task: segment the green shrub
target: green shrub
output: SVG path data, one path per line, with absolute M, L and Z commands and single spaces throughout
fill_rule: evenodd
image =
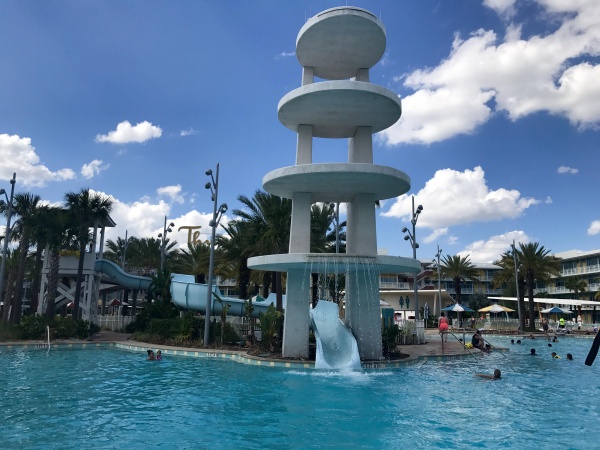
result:
M 77 335 L 79 327 L 76 320 L 75 320 L 70 317 L 64 317 L 56 316 L 50 325 L 51 331 L 51 335 L 53 339 L 69 339 Z
M 267 313 L 259 313 L 259 321 L 262 334 L 262 345 L 264 349 L 273 352 L 279 347 L 279 334 L 281 326 L 283 322 L 283 314 L 277 310 L 272 303 L 267 309 Z
M 146 331 L 150 334 L 165 338 L 171 337 L 176 335 L 177 331 L 177 319 L 152 319 Z
M 236 344 L 240 341 L 240 337 L 235 330 L 233 326 L 229 323 L 225 322 L 223 330 L 223 334 L 221 334 L 221 328 L 222 324 L 220 322 L 216 323 L 211 323 L 211 342 L 216 342 L 216 336 L 222 345 Z M 223 337 L 221 342 L 221 336 Z
M 389 356 L 397 354 L 396 346 L 396 342 L 400 331 L 398 325 L 393 325 L 389 326 L 382 326 L 382 348 L 384 356 Z
M 125 327 L 125 332 L 134 333 L 140 331 L 147 331 L 150 326 L 150 322 L 154 319 L 174 319 L 178 317 L 179 311 L 172 303 L 166 304 L 162 302 L 156 301 L 149 304 L 136 316 L 136 319 Z
M 26 316 L 23 316 L 20 324 L 16 328 L 19 330 L 20 338 L 26 340 L 45 340 L 47 337 L 47 328 L 48 322 L 45 316 L 37 315 Z

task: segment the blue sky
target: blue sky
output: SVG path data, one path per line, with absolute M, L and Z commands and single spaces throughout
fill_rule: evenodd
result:
M 13 171 L 17 173 L 17 191 L 32 191 L 51 203 L 62 202 L 65 193 L 87 187 L 114 197 L 115 229 L 108 231 L 107 238 L 156 236 L 162 229 L 165 214 L 177 227 L 199 225 L 207 234 L 212 208 L 205 171 L 220 162 L 219 201 L 239 209 L 238 195 L 252 196 L 269 171 L 295 164 L 296 135 L 277 121 L 277 103 L 285 94 L 301 85 L 301 68 L 294 54 L 297 34 L 307 18 L 323 10 L 347 3 L 327 0 L 115 1 L 59 1 L 7 0 L 0 3 L 0 185 L 8 190 Z M 513 242 L 537 241 L 553 252 L 577 249 L 587 251 L 600 248 L 600 197 L 597 183 L 600 166 L 600 3 L 596 0 L 464 0 L 460 1 L 406 0 L 373 1 L 357 0 L 349 3 L 377 14 L 387 29 L 387 51 L 371 72 L 371 81 L 395 92 L 402 98 L 403 116 L 397 124 L 374 137 L 374 162 L 404 171 L 412 178 L 412 188 L 406 195 L 383 202 L 377 218 L 379 248 L 391 255 L 409 256 L 412 252 L 400 230 L 409 224 L 411 194 L 424 208 L 417 225 L 418 259 L 433 259 L 438 244 L 445 254 L 470 255 L 473 262 L 493 262 Z M 346 161 L 346 141 L 317 140 L 314 144 L 314 162 Z M 170 236 L 183 244 L 188 238 L 184 229 Z

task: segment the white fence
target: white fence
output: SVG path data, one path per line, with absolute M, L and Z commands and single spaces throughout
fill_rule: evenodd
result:
M 99 325 L 101 329 L 104 329 L 112 331 L 119 331 L 123 330 L 126 326 L 134 320 L 134 316 L 109 315 L 100 316 L 96 316 L 97 325 Z

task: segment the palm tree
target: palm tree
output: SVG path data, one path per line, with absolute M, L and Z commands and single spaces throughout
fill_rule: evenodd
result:
M 501 255 L 501 259 L 493 263 L 500 267 L 500 271 L 495 272 L 493 280 L 493 285 L 495 288 L 499 288 L 505 285 L 512 287 L 511 288 L 515 286 L 515 272 L 514 259 L 511 252 L 506 252 Z M 518 272 L 517 279 L 519 295 L 517 301 L 520 321 L 519 326 L 519 330 L 525 330 L 525 309 L 524 305 L 525 289 L 526 285 L 525 280 L 525 271 L 521 265 Z
M 92 193 L 89 188 L 85 188 L 78 192 L 69 192 L 65 194 L 65 203 L 73 229 L 73 233 L 79 245 L 79 261 L 76 281 L 74 301 L 74 314 L 75 318 L 79 318 L 79 307 L 81 291 L 81 286 L 83 279 L 83 270 L 86 248 L 90 241 L 89 227 L 96 227 L 101 223 L 109 219 L 109 215 L 112 209 L 113 200 L 98 193 Z
M 248 294 L 248 288 L 250 281 L 250 270 L 247 265 L 247 258 L 254 256 L 250 233 L 249 232 L 249 223 L 242 221 L 232 220 L 228 222 L 227 226 L 223 226 L 226 234 L 217 236 L 216 241 L 218 247 L 221 251 L 224 258 L 232 263 L 237 274 L 239 298 L 244 299 L 250 298 Z
M 10 322 L 15 324 L 19 324 L 21 319 L 22 311 L 23 282 L 25 278 L 26 263 L 33 231 L 35 224 L 35 218 L 41 197 L 30 193 L 19 193 L 14 196 L 15 213 L 19 216 L 20 239 L 19 242 L 19 261 L 16 278 L 16 283 L 15 296 L 12 302 L 13 307 Z
M 291 200 L 278 197 L 257 189 L 252 199 L 242 195 L 237 198 L 246 209 L 235 209 L 232 213 L 248 223 L 248 230 L 253 242 L 253 247 L 257 255 L 280 254 L 287 252 L 289 245 L 292 205 Z M 282 312 L 282 277 L 281 272 L 276 272 L 275 277 L 277 310 Z
M 446 278 L 450 278 L 453 280 L 456 297 L 456 302 L 460 304 L 461 302 L 461 282 L 468 280 L 477 280 L 477 278 L 479 273 L 476 267 L 470 262 L 469 257 L 462 257 L 458 255 L 451 256 L 446 254 L 442 261 L 442 277 Z
M 311 210 L 311 234 L 310 253 L 334 253 L 336 241 L 335 226 L 335 209 L 334 204 L 313 204 Z M 312 273 L 312 304 L 315 308 L 318 298 L 318 287 L 319 273 Z
M 566 289 L 568 289 L 574 292 L 574 299 L 578 299 L 579 292 L 584 292 L 588 285 L 587 282 L 579 277 L 571 277 L 566 280 L 564 285 Z
M 55 314 L 55 301 L 59 280 L 60 258 L 60 251 L 68 242 L 70 237 L 68 232 L 69 228 L 69 221 L 65 210 L 58 207 L 43 207 L 38 214 L 38 222 L 44 225 L 36 227 L 35 233 L 38 247 L 47 248 L 48 254 L 48 273 L 47 277 L 46 310 L 46 317 L 52 319 Z
M 196 283 L 206 284 L 206 278 L 209 268 L 210 246 L 203 242 L 198 242 L 194 244 L 188 243 L 187 249 L 182 249 L 177 259 L 173 261 L 172 265 L 174 271 L 190 275 L 194 275 Z
M 125 261 L 126 256 L 125 252 L 128 247 L 129 243 L 135 238 L 130 236 L 126 240 L 120 237 L 118 237 L 116 242 L 112 240 L 108 240 L 106 243 L 106 249 L 103 254 L 104 258 L 113 262 L 121 266 Z
M 159 272 L 161 255 L 161 239 L 152 238 L 134 238 L 132 237 L 128 247 L 128 259 L 131 266 L 144 268 L 147 274 Z M 177 253 L 176 247 L 177 241 L 170 242 L 168 238 L 165 242 L 165 266 L 169 266 L 172 259 Z
M 528 244 L 519 243 L 519 250 L 517 250 L 517 256 L 525 272 L 526 287 L 528 292 L 529 312 L 529 329 L 534 331 L 535 325 L 534 291 L 536 280 L 543 281 L 549 280 L 550 276 L 559 274 L 560 266 L 560 259 L 550 255 L 550 251 L 541 246 L 537 243 L 526 243 Z

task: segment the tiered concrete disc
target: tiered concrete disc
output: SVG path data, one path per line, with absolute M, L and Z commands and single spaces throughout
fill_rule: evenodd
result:
M 298 132 L 298 125 L 309 124 L 313 126 L 313 136 L 324 138 L 349 138 L 355 135 L 358 126 L 371 126 L 373 134 L 391 127 L 401 117 L 401 103 L 399 97 L 394 93 L 380 86 L 360 81 L 339 80 L 308 84 L 290 92 L 280 100 L 278 110 L 278 116 L 281 123 L 291 130 Z
M 352 78 L 360 68 L 369 69 L 375 65 L 383 56 L 386 46 L 386 34 L 384 25 L 378 18 L 368 11 L 360 8 L 350 7 L 338 7 L 323 11 L 308 20 L 298 34 L 296 45 L 296 55 L 302 67 L 313 67 L 315 77 L 331 80 L 338 80 Z
M 291 198 L 294 192 L 312 192 L 312 202 L 338 202 L 343 203 L 352 201 L 357 193 L 372 193 L 377 201 L 392 198 L 406 193 L 410 187 L 410 178 L 404 172 L 390 167 L 371 164 L 357 163 L 318 163 L 284 167 L 268 173 L 263 179 L 263 186 L 266 191 L 283 198 Z

